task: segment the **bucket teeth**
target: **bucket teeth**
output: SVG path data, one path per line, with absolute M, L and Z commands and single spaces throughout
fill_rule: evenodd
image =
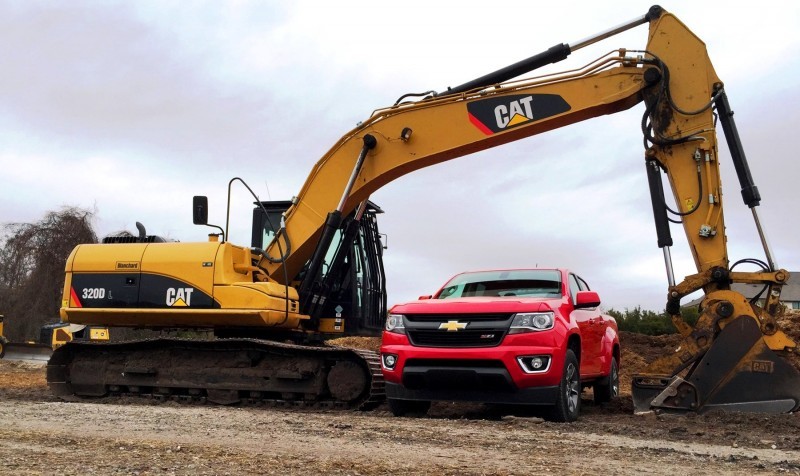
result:
M 632 383 L 632 396 L 634 407 L 634 412 L 638 414 L 648 412 L 653 410 L 652 402 L 657 397 L 662 394 L 669 384 L 671 380 L 671 376 L 660 376 L 634 375 Z

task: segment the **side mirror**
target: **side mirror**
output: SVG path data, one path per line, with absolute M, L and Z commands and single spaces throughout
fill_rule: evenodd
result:
M 432 298 L 432 295 L 423 295 L 418 297 L 418 300 L 428 300 Z
M 193 196 L 193 223 L 196 225 L 208 225 L 208 198 L 205 196 Z
M 576 303 L 574 307 L 577 309 L 586 308 L 593 308 L 599 306 L 601 302 L 600 298 L 597 292 L 593 291 L 578 291 L 576 297 Z

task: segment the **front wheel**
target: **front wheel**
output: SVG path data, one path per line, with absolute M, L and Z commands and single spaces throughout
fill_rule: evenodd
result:
M 565 356 L 565 361 L 556 402 L 551 412 L 551 419 L 555 421 L 564 422 L 573 422 L 577 420 L 580 412 L 580 401 L 581 386 L 578 360 L 574 352 L 570 349 L 568 349 Z
M 431 405 L 431 401 L 414 401 L 410 400 L 388 399 L 388 405 L 393 415 L 398 417 L 407 415 L 412 416 L 425 416 L 427 413 Z
M 594 398 L 594 403 L 599 404 L 609 402 L 614 398 L 619 395 L 619 374 L 616 359 L 612 358 L 611 367 L 607 379 L 604 379 L 599 382 L 594 384 L 593 388 Z
M 4 357 L 6 349 L 6 345 L 8 342 L 6 338 L 2 336 L 0 336 L 0 360 Z

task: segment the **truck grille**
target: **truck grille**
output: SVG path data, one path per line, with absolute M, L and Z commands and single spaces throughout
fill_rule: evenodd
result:
M 513 314 L 507 313 L 488 313 L 484 314 L 405 314 L 407 321 L 416 322 L 445 321 L 456 319 L 461 320 L 486 322 L 487 321 L 506 321 L 510 319 Z
M 456 332 L 449 332 L 445 330 L 431 330 L 407 329 L 407 334 L 412 344 L 413 345 L 425 347 L 490 347 L 499 345 L 505 336 L 506 330 L 489 330 L 485 329 L 463 330 Z

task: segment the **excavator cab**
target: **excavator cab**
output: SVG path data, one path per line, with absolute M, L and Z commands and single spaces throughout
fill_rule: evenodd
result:
M 377 223 L 377 215 L 383 213 L 382 209 L 368 200 L 362 214 L 357 220 L 355 210 L 342 220 L 326 252 L 318 274 L 309 273 L 310 261 L 295 278 L 290 277 L 289 281 L 298 288 L 311 290 L 317 298 L 304 300 L 304 312 L 312 317 L 306 328 L 327 334 L 370 335 L 378 336 L 382 330 L 387 309 L 385 288 L 386 282 L 383 261 L 383 244 Z M 292 201 L 261 201 L 253 210 L 251 247 L 260 249 L 269 244 L 280 232 L 283 214 L 292 205 Z

